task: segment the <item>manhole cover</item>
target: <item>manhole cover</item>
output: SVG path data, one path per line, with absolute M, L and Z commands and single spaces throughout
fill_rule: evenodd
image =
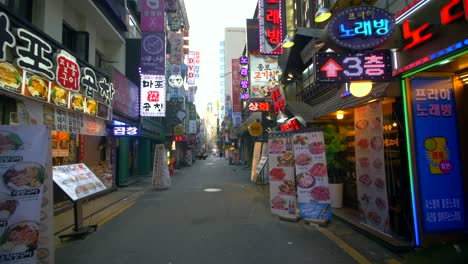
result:
M 206 192 L 219 192 L 223 190 L 219 188 L 218 188 L 207 188 L 203 190 Z

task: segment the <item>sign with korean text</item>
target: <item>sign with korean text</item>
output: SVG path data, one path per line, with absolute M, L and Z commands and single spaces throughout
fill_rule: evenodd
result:
M 343 47 L 355 50 L 362 50 L 376 47 L 381 45 L 391 38 L 396 28 L 395 22 L 393 15 L 382 9 L 371 6 L 358 6 L 345 9 L 333 15 L 328 25 L 329 35 L 331 39 L 339 45 Z
M 301 125 L 299 121 L 295 118 L 291 120 L 284 124 L 281 124 L 280 127 L 280 131 L 295 131 L 300 129 L 301 127 Z
M 285 107 L 285 102 L 284 97 L 281 92 L 281 88 L 280 87 L 276 87 L 271 93 L 271 99 L 272 97 L 274 113 L 278 115 L 279 111 L 283 111 L 284 113 Z
M 141 74 L 165 75 L 166 41 L 165 33 L 154 33 L 142 32 L 141 53 L 140 63 L 141 69 Z
M 232 64 L 232 109 L 234 112 L 240 112 L 242 108 L 241 103 L 240 93 L 241 93 L 240 83 L 241 79 L 240 72 L 240 63 L 238 59 L 233 59 L 231 60 Z
M 250 101 L 248 105 L 248 108 L 250 112 L 270 112 L 271 108 L 270 106 L 270 102 L 266 101 Z
M 0 28 L 0 48 L 0 88 L 32 98 L 39 101 L 45 102 L 94 116 L 98 114 L 98 104 L 102 103 L 111 107 L 115 90 L 107 78 L 101 75 L 91 68 L 79 65 L 76 58 L 55 45 L 55 43 L 49 43 L 36 34 L 33 30 L 27 29 L 28 25 L 23 24 L 18 20 L 11 21 L 7 14 L 0 12 L 0 18 L 2 22 Z M 7 58 L 11 58 L 11 62 L 6 62 Z
M 114 125 L 116 126 L 112 126 L 111 130 L 112 136 L 118 137 L 127 136 L 140 136 L 140 130 L 139 128 L 135 126 L 125 125 Z
M 141 30 L 145 32 L 164 32 L 165 20 L 165 0 L 142 0 L 141 3 Z
M 138 118 L 139 114 L 138 105 L 138 87 L 129 80 L 122 74 L 118 71 L 114 69 L 114 85 L 116 92 L 113 102 L 113 110 L 119 113 L 124 114 L 133 118 Z
M 196 120 L 189 120 L 189 126 L 188 130 L 190 134 L 193 134 L 197 132 L 197 124 Z
M 390 52 L 387 50 L 375 50 L 356 53 L 330 53 L 326 52 L 316 53 L 315 58 L 315 76 L 317 82 L 339 82 L 360 81 L 367 80 L 377 82 L 385 82 L 393 80 Z
M 282 9 L 281 0 L 259 0 L 259 26 L 260 54 L 274 54 L 279 55 L 283 53 L 283 49 L 282 44 L 283 40 L 282 21 Z
M 140 100 L 140 115 L 145 116 L 164 117 L 166 110 L 166 84 L 164 75 L 147 75 L 141 74 L 141 82 L 140 89 L 141 93 Z
M 73 164 L 59 166 L 55 166 L 52 168 L 53 172 L 53 179 L 56 184 L 64 191 L 71 200 L 75 201 L 84 198 L 102 191 L 106 189 L 106 187 L 102 181 L 83 163 Z
M 271 93 L 277 86 L 276 75 L 278 71 L 278 56 L 261 56 L 251 55 L 250 58 L 250 68 L 249 66 L 250 74 L 251 93 L 250 96 L 252 98 L 265 98 L 270 97 Z
M 426 232 L 442 232 L 458 230 L 465 230 L 465 211 L 462 169 L 457 116 L 452 76 L 438 77 L 419 77 L 415 76 L 409 80 L 411 95 L 411 104 L 415 137 L 416 163 L 418 175 L 418 181 L 422 216 L 423 228 Z
M 403 18 L 401 40 L 397 43 L 401 43 L 398 54 L 398 69 L 394 71 L 394 75 L 400 74 L 429 63 L 443 56 L 455 53 L 468 46 L 468 42 L 466 40 L 468 36 L 468 4 L 466 0 L 441 0 L 437 1 L 428 1 L 418 7 L 418 11 L 406 17 L 407 13 L 412 11 L 409 5 L 395 15 L 397 21 Z
M 241 56 L 239 59 L 239 77 L 240 95 L 240 99 L 243 100 L 248 100 L 250 97 L 250 92 L 249 71 L 249 58 L 245 56 Z
M 0 220 L 0 235 L 2 239 L 0 251 L 0 262 L 5 263 L 31 264 L 36 263 L 36 257 L 39 240 L 37 236 L 44 231 L 40 229 L 41 215 L 41 201 L 43 200 L 44 184 L 47 176 L 50 176 L 51 167 L 48 161 L 51 157 L 50 152 L 50 131 L 44 126 L 0 126 L 0 134 L 2 139 L 0 147 L 0 172 L 3 176 L 0 182 L 0 192 L 2 196 L 0 203 L 2 207 L 2 216 Z
M 170 50 L 170 63 L 173 64 L 183 64 L 184 62 L 184 57 L 183 48 L 184 42 L 182 33 L 175 33 L 171 31 L 169 34 Z

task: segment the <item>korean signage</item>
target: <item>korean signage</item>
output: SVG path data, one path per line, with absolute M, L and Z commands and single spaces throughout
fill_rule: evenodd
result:
M 270 102 L 266 101 L 250 101 L 248 105 L 248 108 L 250 112 L 270 112 L 271 108 L 270 106 Z
M 243 56 L 239 58 L 239 77 L 240 95 L 240 99 L 243 100 L 247 100 L 250 98 L 250 94 L 249 69 L 249 61 L 248 57 Z
M 460 156 L 458 125 L 452 77 L 414 77 L 409 80 L 411 92 L 411 104 L 415 134 L 415 144 L 419 188 L 423 227 L 426 232 L 439 232 L 465 229 L 465 211 L 462 168 Z
M 262 56 L 250 55 L 250 74 L 251 94 L 251 98 L 264 98 L 269 97 L 271 93 L 277 86 L 276 75 L 278 71 L 278 56 Z
M 134 118 L 138 118 L 139 114 L 138 107 L 138 87 L 129 80 L 122 74 L 118 71 L 114 69 L 114 84 L 116 92 L 113 102 L 113 109 L 114 111 L 128 116 Z
M 376 47 L 381 45 L 391 38 L 394 32 L 396 27 L 394 19 L 392 15 L 386 11 L 372 6 L 359 6 L 345 9 L 333 15 L 333 16 L 328 25 L 329 35 L 331 39 L 339 45 L 343 47 L 355 50 L 362 50 Z
M 283 49 L 282 44 L 283 40 L 282 21 L 282 9 L 281 0 L 259 0 L 259 28 L 260 50 L 260 54 L 274 54 L 279 55 L 283 53 Z
M 138 136 L 140 135 L 140 131 L 138 127 L 126 125 L 115 125 L 114 127 L 113 125 L 111 130 L 112 136 L 118 137 L 123 136 Z
M 260 136 L 262 134 L 263 130 L 263 126 L 258 122 L 254 122 L 248 126 L 248 130 L 250 135 L 256 137 Z
M 189 120 L 189 128 L 188 130 L 190 134 L 193 134 L 197 132 L 197 124 L 196 120 Z
M 299 130 L 301 127 L 300 122 L 295 118 L 289 121 L 285 124 L 281 124 L 280 127 L 280 131 L 291 131 Z
M 141 0 L 141 30 L 145 32 L 164 32 L 165 28 L 164 29 L 165 23 L 165 0 Z
M 159 33 L 154 33 L 142 32 L 141 51 L 141 56 L 140 60 L 141 72 L 143 74 L 164 75 L 165 73 L 166 42 L 165 32 Z
M 113 84 L 103 77 L 99 77 L 94 70 L 88 67 L 80 67 L 75 58 L 63 50 L 57 49 L 55 55 L 53 46 L 43 39 L 29 30 L 18 25 L 10 25 L 9 17 L 4 13 L 0 11 L 0 20 L 4 22 L 0 29 L 2 37 L 0 41 L 0 88 L 38 100 L 83 113 L 100 117 L 106 118 L 110 117 L 108 112 L 104 114 L 103 110 L 107 110 L 112 103 L 115 92 Z M 5 61 L 7 57 L 15 57 L 14 64 Z M 103 109 L 99 109 L 102 104 Z M 54 57 L 54 60 L 48 59 Z M 16 30 L 12 30 L 14 26 Z M 99 115 L 100 111 L 103 115 Z
M 170 51 L 170 63 L 173 64 L 183 64 L 184 62 L 184 57 L 183 48 L 184 42 L 182 33 L 175 33 L 171 31 L 169 33 Z
M 397 54 L 399 63 L 398 68 L 393 74 L 396 75 L 428 63 L 443 56 L 460 51 L 463 48 L 468 46 L 468 42 L 466 40 L 468 36 L 468 5 L 467 1 L 457 0 L 441 0 L 437 1 L 428 1 L 418 7 L 418 11 L 403 20 L 402 27 L 402 35 L 400 50 Z M 407 13 L 411 12 L 411 7 L 407 6 L 395 15 L 397 21 L 405 17 Z
M 284 111 L 285 109 L 285 101 L 280 89 L 280 87 L 277 87 L 272 91 L 271 96 L 273 103 L 274 113 L 278 115 L 279 111 Z
M 188 92 L 187 101 L 191 103 L 193 103 L 195 101 L 195 97 L 197 89 L 197 86 L 188 86 Z
M 166 99 L 165 75 L 147 75 L 141 74 L 141 84 L 140 89 L 141 93 L 140 100 L 140 115 L 143 116 L 164 117 L 166 110 Z
M 232 64 L 232 109 L 234 112 L 240 112 L 241 110 L 241 106 L 240 89 L 241 91 L 240 84 L 241 79 L 240 72 L 240 63 L 238 59 L 233 59 L 231 60 Z
M 326 52 L 316 53 L 315 58 L 315 76 L 317 82 L 339 82 L 360 81 L 365 80 L 381 82 L 390 81 L 392 80 L 392 70 L 390 52 L 387 50 L 375 50 L 356 53 L 330 53 Z

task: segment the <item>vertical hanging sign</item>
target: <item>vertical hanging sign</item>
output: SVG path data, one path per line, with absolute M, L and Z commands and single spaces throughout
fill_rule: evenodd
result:
M 142 0 L 141 3 L 141 30 L 145 32 L 164 32 L 165 20 L 165 0 Z
M 140 106 L 140 112 L 141 116 L 165 117 L 166 103 L 165 95 L 166 97 L 165 76 L 163 75 L 145 75 L 141 74 L 141 85 L 140 89 L 141 93 Z
M 283 43 L 282 20 L 282 8 L 280 0 L 259 0 L 259 28 L 260 50 L 260 54 L 272 54 L 281 55 L 283 52 L 282 41 Z

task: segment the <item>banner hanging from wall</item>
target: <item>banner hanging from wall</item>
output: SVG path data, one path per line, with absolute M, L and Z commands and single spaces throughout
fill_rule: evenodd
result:
M 141 74 L 141 83 L 140 90 L 141 94 L 140 99 L 140 115 L 143 116 L 164 117 L 166 110 L 166 83 L 164 75 L 149 75 Z
M 166 36 L 164 32 L 160 33 L 156 33 L 142 32 L 141 47 L 141 55 L 140 60 L 141 74 L 165 75 L 166 60 Z
M 361 221 L 371 227 L 385 233 L 390 233 L 389 211 L 386 181 L 383 132 L 383 127 L 382 122 L 383 118 L 382 101 L 377 101 L 357 108 L 356 107 L 354 112 L 355 118 L 355 141 L 356 175 L 357 191 L 361 212 Z

